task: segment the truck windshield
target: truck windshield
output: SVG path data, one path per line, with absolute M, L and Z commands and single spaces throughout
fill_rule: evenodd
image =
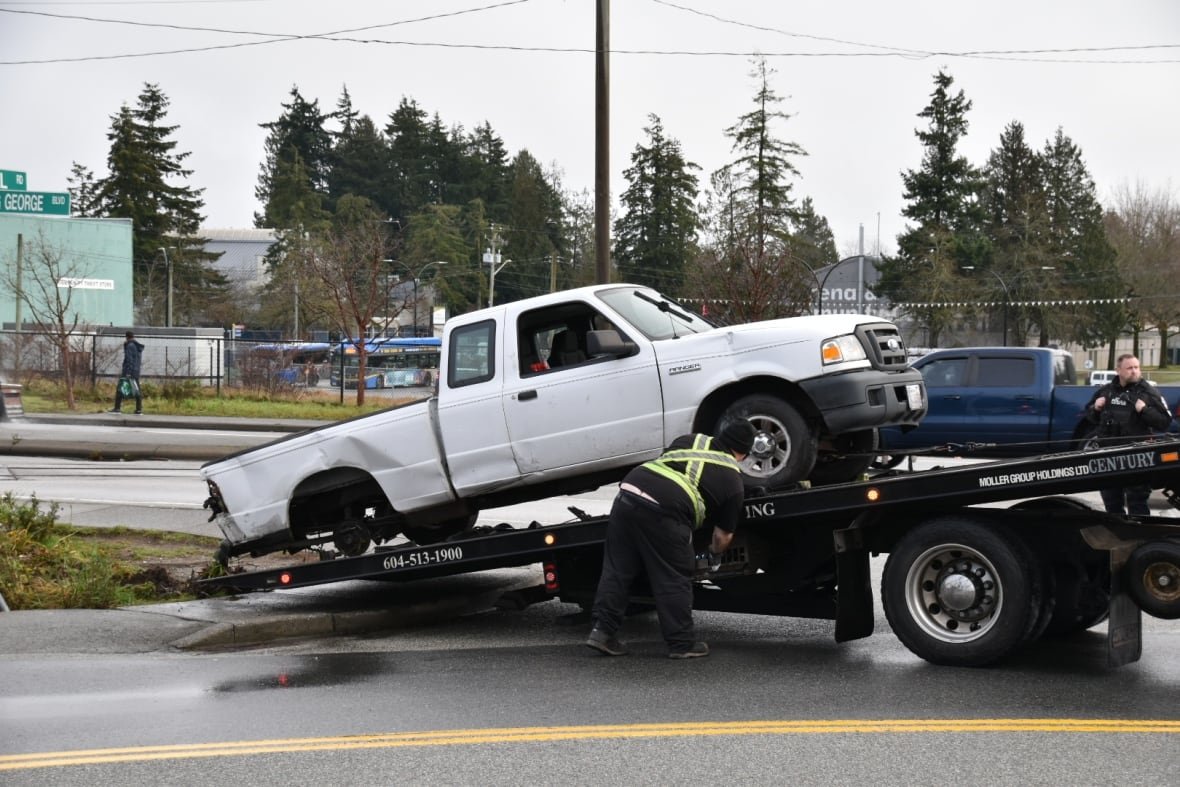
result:
M 654 290 L 635 288 L 620 288 L 600 292 L 599 297 L 651 340 L 664 340 L 690 333 L 698 333 L 711 330 L 715 327 L 705 319 L 679 304 L 664 297 Z

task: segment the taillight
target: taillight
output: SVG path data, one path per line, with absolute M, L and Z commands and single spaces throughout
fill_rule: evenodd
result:
M 555 563 L 549 562 L 543 564 L 543 573 L 545 588 L 548 593 L 556 593 L 559 589 L 559 582 Z

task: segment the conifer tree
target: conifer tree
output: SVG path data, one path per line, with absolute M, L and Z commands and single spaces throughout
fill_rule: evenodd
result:
M 142 321 L 161 325 L 165 323 L 170 278 L 173 304 L 173 325 L 202 324 L 208 305 L 226 299 L 228 283 L 210 264 L 218 256 L 204 251 L 205 239 L 197 237 L 202 220 L 203 189 L 194 189 L 182 183 L 193 174 L 182 163 L 191 154 L 176 152 L 177 142 L 171 138 L 178 126 L 164 124 L 170 102 L 157 85 L 146 83 L 134 108 L 124 105 L 111 121 L 108 175 L 95 183 L 94 204 L 99 215 L 133 220 L 133 270 L 135 301 Z
M 281 205 L 274 205 L 277 187 L 284 185 L 289 188 L 291 184 L 279 184 L 275 180 L 290 177 L 293 161 L 299 159 L 308 189 L 322 195 L 328 195 L 328 176 L 331 164 L 332 148 L 331 133 L 324 127 L 329 116 L 320 111 L 317 99 L 309 102 L 303 98 L 297 87 L 292 86 L 290 103 L 282 104 L 283 112 L 276 121 L 259 124 L 269 132 L 264 145 L 265 154 L 255 192 L 256 197 L 263 206 L 263 212 L 255 214 L 255 226 L 262 228 L 287 229 L 293 226 L 290 217 L 284 214 Z M 279 196 L 280 203 L 287 198 Z
M 625 214 L 614 223 L 615 249 L 614 256 L 622 280 L 647 285 L 673 297 L 682 290 L 685 263 L 694 256 L 696 237 L 700 222 L 694 205 L 698 194 L 697 177 L 691 172 L 700 168 L 684 159 L 679 141 L 666 136 L 659 117 L 651 114 L 646 129 L 647 145 L 637 145 L 631 156 L 631 166 L 623 173 L 629 184 L 620 199 Z
M 930 102 L 917 116 L 928 120 L 928 127 L 914 131 L 924 147 L 921 167 L 902 173 L 906 204 L 901 213 L 916 223 L 898 237 L 899 254 L 880 263 L 881 278 L 874 292 L 888 298 L 927 331 L 923 342 L 936 347 L 942 333 L 961 308 L 960 304 L 969 289 L 964 286 L 965 266 L 980 268 L 988 253 L 986 240 L 981 231 L 982 215 L 978 197 L 982 186 L 979 170 L 958 153 L 958 144 L 968 132 L 967 113 L 972 105 L 961 90 L 952 96 L 953 77 L 941 71 L 934 78 L 935 88 Z

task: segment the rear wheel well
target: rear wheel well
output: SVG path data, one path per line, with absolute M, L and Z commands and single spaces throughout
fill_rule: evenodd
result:
M 288 512 L 292 533 L 297 537 L 332 530 L 335 525 L 346 519 L 362 519 L 368 509 L 378 509 L 374 512 L 378 517 L 392 512 L 382 489 L 371 474 L 358 468 L 340 467 L 320 472 L 306 478 L 297 485 L 292 494 Z

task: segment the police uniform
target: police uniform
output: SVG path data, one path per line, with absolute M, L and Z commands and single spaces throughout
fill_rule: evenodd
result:
M 616 656 L 624 652 L 614 636 L 621 627 L 633 580 L 645 570 L 670 656 L 684 655 L 696 646 L 708 648 L 695 641 L 692 613 L 692 577 L 695 567 L 693 532 L 701 526 L 713 526 L 730 533 L 735 531 L 743 509 L 744 487 L 739 466 L 730 449 L 748 454 L 753 436 L 753 428 L 743 421 L 737 431 L 748 430 L 748 436 L 736 440 L 689 434 L 676 439 L 658 459 L 635 468 L 624 479 L 612 506 L 604 551 L 604 562 L 593 608 L 594 628 L 589 645 Z M 596 637 L 618 651 L 593 644 Z
M 1124 444 L 1143 440 L 1155 430 L 1166 430 L 1172 420 L 1166 402 L 1151 384 L 1141 379 L 1125 388 L 1117 378 L 1098 389 L 1087 406 L 1086 420 L 1097 425 L 1095 434 L 1102 446 Z M 1146 516 L 1150 514 L 1147 501 L 1152 489 L 1148 484 L 1102 489 L 1100 493 L 1107 512 L 1137 516 Z M 1104 396 L 1107 402 L 1101 410 L 1095 410 L 1094 402 Z M 1144 401 L 1146 405 L 1141 412 L 1136 412 L 1136 401 Z

